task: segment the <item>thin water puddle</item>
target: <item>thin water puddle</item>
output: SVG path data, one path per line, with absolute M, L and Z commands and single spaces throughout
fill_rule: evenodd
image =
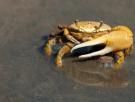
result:
M 105 60 L 101 58 L 94 58 L 86 60 L 78 60 L 77 56 L 71 56 L 70 54 L 65 56 L 64 55 L 62 62 L 63 60 L 63 67 L 61 68 L 57 68 L 56 66 L 56 69 L 61 71 L 65 73 L 65 76 L 70 77 L 70 79 L 75 81 L 76 82 L 80 84 L 82 84 L 90 86 L 94 86 L 111 87 L 124 87 L 128 86 L 129 82 L 128 81 L 128 70 L 124 68 L 123 68 L 118 71 L 114 70 L 111 66 L 107 67 L 104 66 L 104 63 L 111 63 L 112 61 L 112 57 L 107 57 L 107 60 Z M 57 46 L 53 46 L 53 53 L 50 60 L 51 63 L 54 64 L 56 56 L 60 48 L 60 46 L 56 45 Z M 47 40 L 46 38 L 45 40 Z
M 100 61 L 94 60 L 89 60 L 82 62 L 75 62 L 71 59 L 66 59 L 63 64 L 64 64 L 62 71 L 64 71 L 67 76 L 68 76 L 76 82 L 87 85 L 92 86 L 98 86 L 115 87 L 126 87 L 128 84 L 128 71 L 126 69 L 122 68 L 121 70 L 117 71 L 115 71 L 111 68 L 107 68 L 103 67 L 102 63 L 98 62 Z

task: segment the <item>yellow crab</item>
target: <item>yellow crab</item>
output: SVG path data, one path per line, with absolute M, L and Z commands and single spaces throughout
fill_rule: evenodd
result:
M 116 60 L 115 64 L 115 68 L 117 69 L 121 67 L 122 63 L 124 62 L 125 56 L 129 55 L 132 49 L 133 43 L 133 35 L 131 31 L 128 27 L 122 26 L 117 26 L 112 28 L 108 25 L 103 23 L 104 22 L 86 21 L 75 21 L 74 23 L 68 26 L 59 26 L 60 31 L 51 36 L 54 36 L 50 38 L 45 46 L 45 52 L 47 55 L 51 55 L 52 50 L 51 48 L 55 43 L 60 42 L 65 43 L 65 44 L 59 51 L 56 58 L 56 65 L 59 67 L 63 66 L 62 65 L 62 57 L 66 54 L 71 52 L 71 53 L 78 49 L 85 47 L 91 47 L 91 48 L 98 45 L 102 45 L 106 46 L 102 49 L 98 51 L 91 52 L 88 54 L 82 55 L 78 57 L 81 58 L 88 58 L 96 56 L 102 56 L 111 52 L 115 54 L 117 57 L 118 58 L 114 57 L 115 61 Z

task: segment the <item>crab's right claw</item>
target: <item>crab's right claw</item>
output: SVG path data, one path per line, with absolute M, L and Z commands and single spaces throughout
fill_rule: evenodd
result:
M 80 49 L 81 48 L 89 47 L 89 54 L 80 55 L 79 58 L 88 58 L 96 56 L 100 56 L 104 55 L 113 51 L 113 48 L 112 48 L 108 46 L 106 46 L 105 41 L 106 43 L 106 39 L 101 37 L 99 38 L 98 38 L 94 40 L 85 42 L 78 45 L 77 45 L 71 49 L 71 53 L 75 51 L 76 50 Z M 97 46 L 104 46 L 104 48 L 96 51 L 96 48 L 94 52 L 93 49 L 93 48 Z
M 123 50 L 132 48 L 130 47 L 133 46 L 133 35 L 130 29 L 124 26 L 118 26 L 113 28 L 115 30 L 113 30 L 109 33 L 100 37 L 97 38 L 93 40 L 82 43 L 77 45 L 71 49 L 71 53 L 81 48 L 89 47 L 90 49 L 89 53 L 87 54 L 85 54 L 78 57 L 81 58 L 90 58 L 96 56 L 101 56 L 109 53 L 112 52 L 122 51 Z M 99 45 L 104 45 L 104 46 L 102 49 L 94 50 L 95 51 L 91 50 L 92 49 L 96 46 L 101 46 Z

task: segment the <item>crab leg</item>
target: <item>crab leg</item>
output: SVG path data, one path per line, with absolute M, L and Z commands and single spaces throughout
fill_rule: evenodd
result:
M 70 34 L 68 30 L 68 29 L 65 28 L 64 30 L 64 34 L 68 40 L 76 44 L 80 44 L 81 43 L 72 36 Z
M 120 69 L 122 65 L 124 62 L 125 57 L 131 54 L 131 53 L 133 46 L 132 44 L 130 48 L 124 50 L 124 51 L 125 52 L 121 51 L 116 52 L 114 57 L 115 65 L 116 69 Z
M 124 58 L 124 53 L 121 51 L 119 51 L 115 53 L 114 58 L 114 63 L 116 70 L 119 70 L 124 62 L 125 56 Z
M 74 44 L 70 42 L 69 42 L 65 44 L 59 51 L 56 58 L 56 62 L 55 62 L 57 66 L 58 67 L 62 67 L 62 58 L 65 54 L 70 53 L 71 48 L 75 45 Z
M 46 54 L 46 55 L 50 56 L 52 52 L 52 46 L 55 45 L 56 41 L 56 38 L 52 38 L 51 40 L 50 38 L 44 48 L 44 50 Z

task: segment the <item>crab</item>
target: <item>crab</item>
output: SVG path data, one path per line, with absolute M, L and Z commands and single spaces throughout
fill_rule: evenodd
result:
M 80 59 L 90 58 L 92 57 L 99 56 L 103 56 L 109 53 L 113 53 L 114 54 L 113 59 L 114 57 L 114 63 L 115 69 L 120 69 L 122 64 L 123 64 L 125 57 L 131 53 L 133 45 L 133 36 L 132 32 L 129 28 L 125 26 L 121 26 L 111 27 L 108 25 L 102 22 L 90 21 L 76 21 L 70 25 L 62 26 L 58 26 L 59 30 L 57 33 L 51 34 L 48 41 L 44 48 L 45 52 L 48 56 L 50 56 L 52 52 L 52 46 L 56 44 L 57 43 L 61 43 L 65 45 L 58 51 L 58 53 L 56 59 L 56 64 L 59 68 L 62 67 L 62 57 L 66 54 L 71 52 L 72 53 L 73 53 L 79 49 L 82 48 L 88 47 L 92 48 L 98 45 L 104 45 L 104 48 L 97 51 L 96 50 L 92 52 L 90 51 L 89 53 L 82 55 L 79 56 Z

